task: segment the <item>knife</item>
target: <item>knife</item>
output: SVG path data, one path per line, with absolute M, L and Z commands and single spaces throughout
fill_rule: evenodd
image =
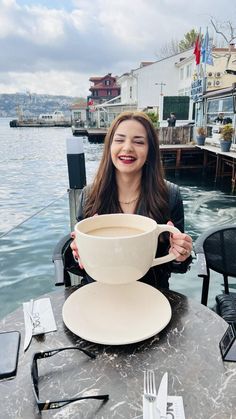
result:
M 156 407 L 160 414 L 160 419 L 166 419 L 167 417 L 167 409 L 168 389 L 168 374 L 166 371 L 161 380 L 161 382 L 158 391 L 156 402 Z
M 25 329 L 24 348 L 24 352 L 27 350 L 30 344 L 32 337 L 33 330 L 33 326 L 30 313 L 31 314 L 32 313 L 33 305 L 33 300 L 29 301 L 31 302 L 23 303 L 24 322 L 25 324 Z M 30 304 L 30 308 L 28 308 L 29 306 Z

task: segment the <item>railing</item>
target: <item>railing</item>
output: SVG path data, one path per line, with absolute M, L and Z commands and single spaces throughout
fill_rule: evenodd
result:
M 185 125 L 187 126 L 167 127 L 163 127 L 157 128 L 157 131 L 159 139 L 159 143 L 162 144 L 186 144 L 190 143 L 193 139 L 193 126 L 189 125 Z

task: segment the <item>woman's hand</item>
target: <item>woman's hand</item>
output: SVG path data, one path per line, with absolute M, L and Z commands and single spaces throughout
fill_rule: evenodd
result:
M 70 245 L 71 249 L 72 249 L 72 253 L 75 260 L 76 261 L 77 261 L 81 269 L 83 269 L 83 266 L 80 260 L 79 256 L 78 249 L 75 238 L 75 232 L 73 232 L 75 231 L 71 232 L 71 237 L 73 240 Z
M 168 250 L 176 255 L 176 261 L 180 262 L 184 262 L 190 255 L 192 251 L 192 239 L 189 235 L 179 232 L 181 233 L 171 233 L 170 238 L 170 242 L 171 248 Z M 169 225 L 175 225 L 170 221 L 166 223 Z

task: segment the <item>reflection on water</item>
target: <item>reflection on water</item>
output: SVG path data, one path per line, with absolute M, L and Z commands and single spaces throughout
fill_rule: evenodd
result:
M 192 238 L 196 238 L 199 234 L 207 229 L 207 228 L 229 223 L 235 223 L 236 219 L 236 197 L 232 195 L 227 195 L 222 192 L 218 191 L 210 191 L 212 192 L 195 190 L 194 193 L 194 199 L 189 197 L 187 202 L 185 201 L 184 203 L 186 211 L 185 213 L 188 226 L 188 230 L 191 231 Z
M 70 128 L 41 128 L 9 129 L 8 120 L 0 120 L 0 176 L 1 180 L 0 189 L 0 237 L 1 250 L 0 255 L 0 318 L 20 305 L 24 301 L 55 289 L 53 265 L 51 261 L 53 249 L 58 240 L 69 231 L 69 214 L 67 190 L 68 184 L 66 150 L 66 138 L 72 134 Z M 198 235 L 210 227 L 223 224 L 236 222 L 236 207 L 235 202 L 236 196 L 230 193 L 230 185 L 218 188 L 213 182 L 205 184 L 201 176 L 181 177 L 169 179 L 180 185 L 185 207 L 186 230 L 195 240 Z M 194 263 L 191 270 L 185 275 L 173 275 L 171 282 L 171 288 L 184 293 L 200 301 L 201 287 L 201 280 L 197 276 Z M 102 144 L 91 144 L 83 137 L 87 176 L 87 182 L 91 181 L 98 165 L 102 150 Z M 221 278 L 215 275 L 210 287 L 209 304 L 214 303 L 214 296 L 221 291 Z

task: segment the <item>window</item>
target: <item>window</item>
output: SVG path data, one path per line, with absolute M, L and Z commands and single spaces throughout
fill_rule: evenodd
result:
M 108 86 L 110 85 L 110 80 L 105 80 L 105 85 Z
M 191 78 L 192 74 L 192 64 L 188 64 L 186 68 L 186 78 Z
M 112 90 L 107 90 L 107 95 L 110 96 L 112 95 Z
M 129 91 L 129 96 L 131 100 L 132 98 L 132 86 L 130 86 Z
M 220 112 L 223 113 L 225 118 L 228 117 L 232 119 L 233 121 L 234 109 L 233 102 L 233 98 L 232 96 L 228 96 L 228 97 L 212 99 L 207 101 L 207 123 L 209 124 L 213 124 L 215 119 Z

